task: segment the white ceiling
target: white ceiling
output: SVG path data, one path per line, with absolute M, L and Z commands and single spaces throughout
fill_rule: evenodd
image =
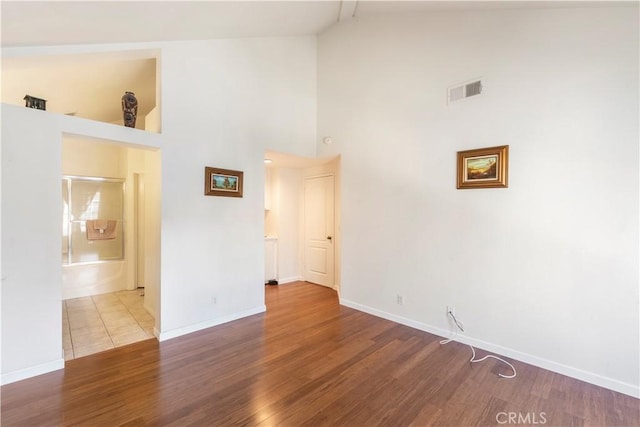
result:
M 337 0 L 245 1 L 73 1 L 4 1 L 0 5 L 2 13 L 1 39 L 3 47 L 106 43 L 138 42 L 246 37 L 311 35 L 320 33 L 336 23 L 339 16 L 347 20 L 355 13 L 355 17 L 395 13 L 412 13 L 451 10 L 578 7 L 606 5 L 610 6 L 615 2 L 599 1 L 402 1 Z
M 133 1 L 107 2 L 88 1 L 80 2 L 8 2 L 2 1 L 2 46 L 9 46 L 139 42 L 227 38 L 316 34 L 335 22 L 340 8 L 340 2 L 332 1 Z
M 10 54 L 22 47 L 39 46 L 100 44 L 247 37 L 317 35 L 342 20 L 395 13 L 425 13 L 448 10 L 523 8 L 578 7 L 608 5 L 612 2 L 425 1 L 368 1 L 364 0 L 282 1 L 5 1 L 0 3 L 2 56 L 2 102 L 23 105 L 22 97 L 27 94 L 48 100 L 47 110 L 63 114 L 72 113 L 78 116 L 106 122 L 121 121 L 120 98 L 125 91 L 133 91 L 139 99 L 139 115 L 146 115 L 155 105 L 155 62 L 153 54 L 132 59 L 111 54 L 24 57 Z M 630 6 L 638 2 L 625 2 Z

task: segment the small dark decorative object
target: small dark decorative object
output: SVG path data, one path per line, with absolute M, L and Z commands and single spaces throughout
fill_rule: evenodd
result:
M 25 97 L 23 98 L 26 102 L 26 107 L 31 108 L 42 110 L 46 110 L 46 100 L 34 97 L 29 95 L 25 95 Z
M 123 112 L 124 126 L 129 127 L 135 128 L 137 113 L 138 102 L 133 92 L 125 92 L 122 98 L 122 108 Z

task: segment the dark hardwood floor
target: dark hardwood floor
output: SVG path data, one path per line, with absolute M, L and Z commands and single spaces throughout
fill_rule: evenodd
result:
M 301 282 L 266 288 L 267 312 L 160 343 L 150 340 L 69 361 L 65 369 L 1 387 L 1 426 L 217 426 L 240 425 L 263 426 L 454 426 L 489 425 L 604 426 L 640 426 L 640 400 L 518 362 L 513 362 L 519 373 L 515 379 L 499 379 L 497 372 L 510 373 L 509 368 L 494 360 L 470 365 L 470 347 L 454 342 L 441 347 L 438 337 L 339 305 L 335 291 L 319 286 Z

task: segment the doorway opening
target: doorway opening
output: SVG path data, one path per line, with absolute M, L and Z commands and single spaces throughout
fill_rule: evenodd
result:
M 279 286 L 298 281 L 306 281 L 327 286 L 339 292 L 340 284 L 340 157 L 326 158 L 308 158 L 267 151 L 264 156 L 271 161 L 265 164 L 265 284 L 275 280 Z
M 62 292 L 63 345 L 65 361 L 139 341 L 154 338 L 159 327 L 157 316 L 160 304 L 157 286 L 159 275 L 159 234 L 160 214 L 159 197 L 160 152 L 82 136 L 64 134 L 62 155 L 63 207 L 62 240 L 63 263 Z

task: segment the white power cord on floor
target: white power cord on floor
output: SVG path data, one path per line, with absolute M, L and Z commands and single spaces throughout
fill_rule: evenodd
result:
M 489 354 L 480 359 L 476 359 L 476 355 L 475 348 L 471 345 L 468 344 L 472 351 L 472 358 L 470 359 L 470 363 L 476 363 L 481 362 L 489 358 L 496 359 L 508 365 L 513 371 L 513 375 L 505 375 L 498 373 L 500 377 L 509 379 L 511 378 L 515 378 L 517 374 L 514 366 L 505 360 L 499 357 Z M 454 341 L 458 334 L 458 329 L 462 332 L 464 332 L 464 326 L 455 316 L 451 311 L 448 311 L 448 314 L 451 318 L 455 324 L 457 328 L 454 332 L 453 337 L 438 342 L 442 345 L 448 344 L 452 341 Z

